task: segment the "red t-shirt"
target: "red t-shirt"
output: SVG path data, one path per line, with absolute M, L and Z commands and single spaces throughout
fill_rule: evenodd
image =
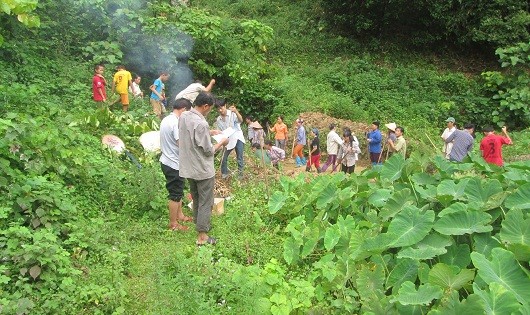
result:
M 511 142 L 508 138 L 501 136 L 493 134 L 489 134 L 483 138 L 480 144 L 480 149 L 486 162 L 494 164 L 501 166 L 503 165 L 502 150 L 502 145 L 507 144 L 511 144 Z
M 101 95 L 98 90 L 100 87 L 102 90 L 103 95 L 106 99 L 105 79 L 97 75 L 94 75 L 92 84 L 93 98 L 94 101 L 101 102 L 103 101 L 103 97 Z

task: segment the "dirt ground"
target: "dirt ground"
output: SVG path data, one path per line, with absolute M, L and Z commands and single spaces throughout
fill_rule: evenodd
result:
M 365 124 L 342 119 L 338 119 L 321 113 L 311 112 L 307 112 L 299 115 L 304 121 L 305 129 L 315 128 L 319 129 L 321 143 L 325 141 L 331 123 L 335 123 L 337 132 L 340 134 L 344 127 L 350 128 L 358 138 L 361 143 L 362 154 L 356 164 L 355 173 L 360 173 L 370 165 L 367 155 L 366 145 L 363 147 L 364 132 L 368 130 L 369 126 Z M 292 153 L 292 141 L 296 126 L 294 123 L 290 128 L 289 140 L 286 146 L 286 157 L 285 161 L 281 163 L 281 172 L 271 167 L 263 167 L 260 162 L 253 156 L 245 156 L 245 175 L 241 181 L 258 181 L 277 180 L 283 175 L 293 177 L 305 171 L 305 167 L 296 167 L 295 160 L 291 157 Z M 216 171 L 216 178 L 215 193 L 216 197 L 226 197 L 230 195 L 231 191 L 231 182 L 233 178 L 228 180 L 221 179 L 220 169 Z M 327 159 L 325 144 L 322 145 L 321 165 L 323 165 Z M 235 161 L 236 157 L 233 152 L 229 157 Z M 313 166 L 311 173 L 315 175 L 317 174 Z M 327 174 L 331 173 L 331 167 L 327 169 Z M 335 172 L 341 171 L 339 166 Z M 236 164 L 231 161 L 230 164 Z

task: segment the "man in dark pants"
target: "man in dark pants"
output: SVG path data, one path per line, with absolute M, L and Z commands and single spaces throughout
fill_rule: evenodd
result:
M 187 231 L 188 227 L 178 223 L 191 221 L 192 218 L 185 216 L 182 211 L 182 201 L 184 185 L 184 179 L 179 174 L 179 118 L 183 112 L 190 109 L 192 104 L 188 99 L 177 99 L 173 106 L 173 112 L 164 118 L 160 125 L 160 139 L 161 155 L 160 159 L 161 167 L 166 179 L 166 187 L 168 191 L 169 225 L 169 229 Z
M 211 110 L 215 103 L 215 99 L 212 93 L 201 91 L 196 98 L 192 109 L 182 114 L 179 122 L 180 168 L 180 176 L 188 179 L 193 200 L 193 218 L 198 233 L 196 245 L 211 244 L 216 244 L 216 239 L 208 235 L 211 225 L 210 221 L 212 208 L 214 203 L 214 186 L 215 184 L 214 153 L 228 143 L 228 138 L 222 138 L 215 146 L 211 142 L 211 135 L 222 133 L 218 130 L 210 131 L 208 123 L 205 118 Z

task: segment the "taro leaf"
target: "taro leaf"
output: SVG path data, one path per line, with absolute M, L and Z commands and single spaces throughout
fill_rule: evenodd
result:
M 530 279 L 525 273 L 521 267 L 517 262 L 512 252 L 499 248 L 494 248 L 491 252 L 491 261 L 489 260 L 483 255 L 476 252 L 471 253 L 471 258 L 475 267 L 478 269 L 478 274 L 485 282 L 490 284 L 493 282 L 499 283 L 501 285 L 507 290 L 514 294 L 518 301 L 523 304 L 527 303 L 530 299 Z
M 443 263 L 438 263 L 432 267 L 429 273 L 429 283 L 434 285 L 438 285 L 445 290 L 458 290 L 468 283 L 472 281 L 475 276 L 475 271 L 468 269 L 461 269 L 460 272 L 458 267 L 454 266 L 447 265 Z
M 485 314 L 490 315 L 507 315 L 516 314 L 521 308 L 521 306 L 513 293 L 507 290 L 501 285 L 494 282 L 489 284 L 489 292 L 484 291 L 480 289 L 478 285 L 473 284 L 473 292 L 483 300 Z
M 288 264 L 292 264 L 298 261 L 299 258 L 300 248 L 301 245 L 292 237 L 290 237 L 285 240 L 283 245 L 284 249 L 283 253 L 283 257 Z
M 415 206 L 406 206 L 391 222 L 389 225 L 387 234 L 388 234 L 394 237 L 394 241 L 389 245 L 392 247 L 402 247 L 414 244 L 420 241 L 430 232 L 433 225 L 434 217 L 434 212 L 430 210 L 423 212 Z
M 284 193 L 279 191 L 275 191 L 271 197 L 269 201 L 269 212 L 270 214 L 274 214 L 276 213 L 284 206 L 285 202 L 288 198 L 288 196 Z
M 502 186 L 498 180 L 482 180 L 475 177 L 471 178 L 465 188 L 465 192 L 464 199 L 468 200 L 471 203 L 476 203 L 482 209 L 488 201 L 492 196 L 503 192 Z M 492 209 L 492 208 L 487 208 L 483 210 L 488 210 Z M 492 206 L 494 208 L 498 206 Z
M 323 209 L 326 207 L 336 199 L 336 194 L 337 188 L 335 185 L 329 184 L 318 194 L 318 198 L 316 203 L 316 207 L 319 209 Z
M 452 163 L 443 157 L 438 155 L 437 155 L 432 160 L 436 168 L 440 170 L 441 175 L 445 177 L 450 177 L 456 170 L 455 165 L 457 164 Z
M 452 291 L 446 299 L 445 295 L 441 303 L 439 303 L 438 307 L 430 310 L 428 313 L 430 315 L 451 315 L 474 314 L 483 314 L 483 303 L 480 297 L 476 295 L 472 294 L 467 297 L 468 298 L 461 301 L 460 300 L 458 291 Z
M 384 223 L 386 221 L 390 218 L 393 217 L 398 213 L 406 206 L 412 204 L 413 202 L 410 189 L 406 188 L 408 189 L 403 189 L 396 192 L 391 197 L 386 203 L 381 211 L 380 211 L 379 215 L 382 219 Z
M 421 284 L 424 284 L 428 282 L 428 276 L 430 271 L 430 267 L 427 263 L 423 262 L 421 262 L 419 267 L 418 270 L 418 277 L 420 281 Z
M 465 268 L 469 265 L 471 261 L 470 256 L 470 247 L 466 244 L 454 244 L 447 248 L 447 253 L 439 257 L 440 262 L 444 263 L 448 265 L 454 265 L 460 268 Z
M 410 259 L 399 259 L 396 265 L 389 275 L 386 281 L 385 289 L 392 287 L 395 289 L 399 288 L 403 282 L 408 281 L 415 282 L 418 272 L 419 265 L 419 261 Z
M 412 182 L 418 185 L 435 185 L 437 182 L 438 184 L 438 179 L 436 178 L 432 175 L 425 173 L 416 173 L 411 176 L 411 178 Z
M 358 272 L 358 276 L 356 281 L 357 289 L 362 300 L 368 300 L 376 298 L 382 298 L 384 295 L 384 286 L 385 275 L 384 270 L 382 265 L 371 263 L 364 263 Z
M 524 246 L 530 247 L 530 218 L 526 217 L 520 209 L 511 209 L 506 215 L 505 219 L 502 223 L 502 227 L 500 232 L 500 236 L 501 240 L 505 243 L 512 244 L 520 244 Z
M 439 233 L 432 233 L 427 235 L 424 239 L 410 247 L 403 248 L 397 255 L 398 258 L 408 258 L 417 260 L 421 260 L 430 259 L 435 257 L 446 253 L 448 251 L 444 248 L 452 244 L 452 240 L 450 237 L 438 234 Z
M 505 206 L 510 209 L 515 208 L 523 209 L 526 210 L 530 209 L 530 183 L 528 183 L 521 186 L 512 194 L 507 197 L 505 201 Z
M 300 255 L 303 258 L 307 257 L 310 253 L 312 253 L 316 245 L 321 238 L 320 237 L 320 233 L 318 227 L 314 227 L 312 228 L 307 228 L 309 229 L 305 234 L 304 232 L 305 239 L 303 247 Z
M 378 253 L 385 251 L 394 240 L 394 235 L 393 235 L 386 233 L 382 233 L 384 234 L 379 234 L 373 237 L 369 237 L 365 239 L 363 243 L 361 248 L 363 252 Z
M 328 251 L 332 249 L 337 244 L 339 240 L 341 235 L 340 230 L 338 225 L 333 225 L 329 227 L 326 230 L 324 238 L 324 246 Z
M 403 168 L 405 164 L 405 161 L 403 156 L 399 154 L 396 154 L 386 161 L 381 169 L 380 176 L 381 179 L 386 179 L 392 182 L 400 178 L 402 173 Z
M 466 211 L 468 207 L 466 204 L 459 202 L 457 202 L 450 205 L 450 206 L 445 208 L 441 211 L 438 213 L 438 217 L 440 217 L 440 218 L 448 214 L 459 212 Z
M 504 173 L 503 176 L 508 180 L 513 181 L 521 185 L 525 184 L 529 182 L 530 182 L 530 173 L 527 171 L 514 170 L 510 170 L 510 171 Z
M 378 208 L 383 207 L 389 198 L 390 198 L 392 191 L 388 189 L 378 189 L 373 192 L 368 199 L 368 202 L 372 205 Z
M 488 213 L 484 212 L 466 210 L 455 212 L 445 215 L 434 224 L 434 229 L 438 232 L 445 235 L 460 235 L 467 234 L 488 232 L 494 229 L 489 224 L 491 220 L 491 217 Z
M 441 182 L 437 187 L 437 199 L 443 204 L 447 206 L 448 205 L 455 200 L 461 199 L 464 194 L 464 191 L 469 179 L 464 179 L 457 183 L 452 180 L 445 180 Z
M 420 285 L 416 291 L 415 284 L 409 281 L 405 281 L 402 285 L 398 292 L 397 296 L 389 301 L 392 302 L 398 302 L 404 305 L 428 305 L 434 299 L 439 299 L 442 295 L 442 290 L 439 286 L 434 286 L 428 283 L 424 285 Z
M 416 184 L 414 184 L 414 188 L 421 198 L 426 200 L 427 201 L 431 201 L 433 202 L 438 200 L 436 198 L 437 194 L 437 190 L 436 186 L 433 185 L 429 185 L 425 188 Z
M 29 272 L 31 276 L 34 280 L 41 274 L 41 267 L 37 265 L 35 265 L 30 268 Z

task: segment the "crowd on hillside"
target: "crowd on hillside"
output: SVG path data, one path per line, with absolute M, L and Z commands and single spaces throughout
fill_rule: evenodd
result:
M 196 245 L 215 244 L 217 240 L 209 235 L 211 210 L 214 202 L 214 190 L 215 180 L 214 157 L 217 151 L 221 151 L 221 174 L 223 179 L 229 178 L 228 159 L 231 153 L 235 151 L 238 169 L 238 177 L 242 177 L 244 170 L 244 146 L 248 143 L 262 165 L 270 165 L 279 170 L 287 155 L 286 151 L 289 138 L 289 130 L 282 117 L 278 117 L 273 127 L 268 126 L 266 131 L 258 121 L 249 116 L 244 118 L 236 106 L 214 96 L 211 92 L 216 82 L 213 78 L 206 87 L 199 81 L 192 83 L 176 95 L 175 100 L 168 105 L 164 85 L 170 76 L 168 72 L 162 72 L 150 87 L 151 93 L 149 98 L 153 113 L 161 120 L 160 128 L 161 168 L 166 180 L 170 222 L 168 227 L 172 230 L 188 230 L 188 226 L 180 223 L 194 221 L 198 233 Z M 321 166 L 320 130 L 310 127 L 308 137 L 303 119 L 298 117 L 293 135 L 291 151 L 296 167 L 304 167 L 309 172 L 314 167 L 318 173 L 327 171 L 334 172 L 340 166 L 341 172 L 352 174 L 361 153 L 361 144 L 353 131 L 346 127 L 338 134 L 336 124 L 330 124 L 326 139 L 327 161 Z M 120 64 L 112 80 L 112 93 L 116 92 L 120 96 L 108 101 L 106 91 L 107 83 L 103 75 L 104 69 L 103 65 L 96 65 L 92 84 L 93 100 L 101 107 L 107 107 L 119 101 L 125 113 L 129 108 L 129 94 L 140 98 L 144 96 L 139 86 L 142 77 L 132 75 Z M 379 121 L 374 121 L 364 135 L 367 143 L 370 162 L 375 169 L 395 153 L 407 157 L 407 142 L 404 137 L 405 129 L 393 123 L 386 124 L 386 136 L 381 132 Z M 465 124 L 463 130 L 457 129 L 455 118 L 449 117 L 446 121 L 447 127 L 442 134 L 444 156 L 450 161 L 461 162 L 473 148 L 475 125 Z M 484 127 L 484 136 L 480 144 L 480 149 L 486 162 L 503 166 L 502 145 L 513 144 L 505 127 L 501 128 L 504 136 L 496 135 L 492 127 Z M 188 181 L 193 201 L 193 217 L 185 216 L 182 210 L 184 179 Z M 206 118 L 214 107 L 219 115 L 215 121 L 215 128 L 211 129 Z M 274 134 L 274 143 L 266 137 L 266 132 Z M 245 135 L 242 126 L 244 120 L 247 126 Z M 212 143 L 212 137 L 216 140 L 216 144 Z

